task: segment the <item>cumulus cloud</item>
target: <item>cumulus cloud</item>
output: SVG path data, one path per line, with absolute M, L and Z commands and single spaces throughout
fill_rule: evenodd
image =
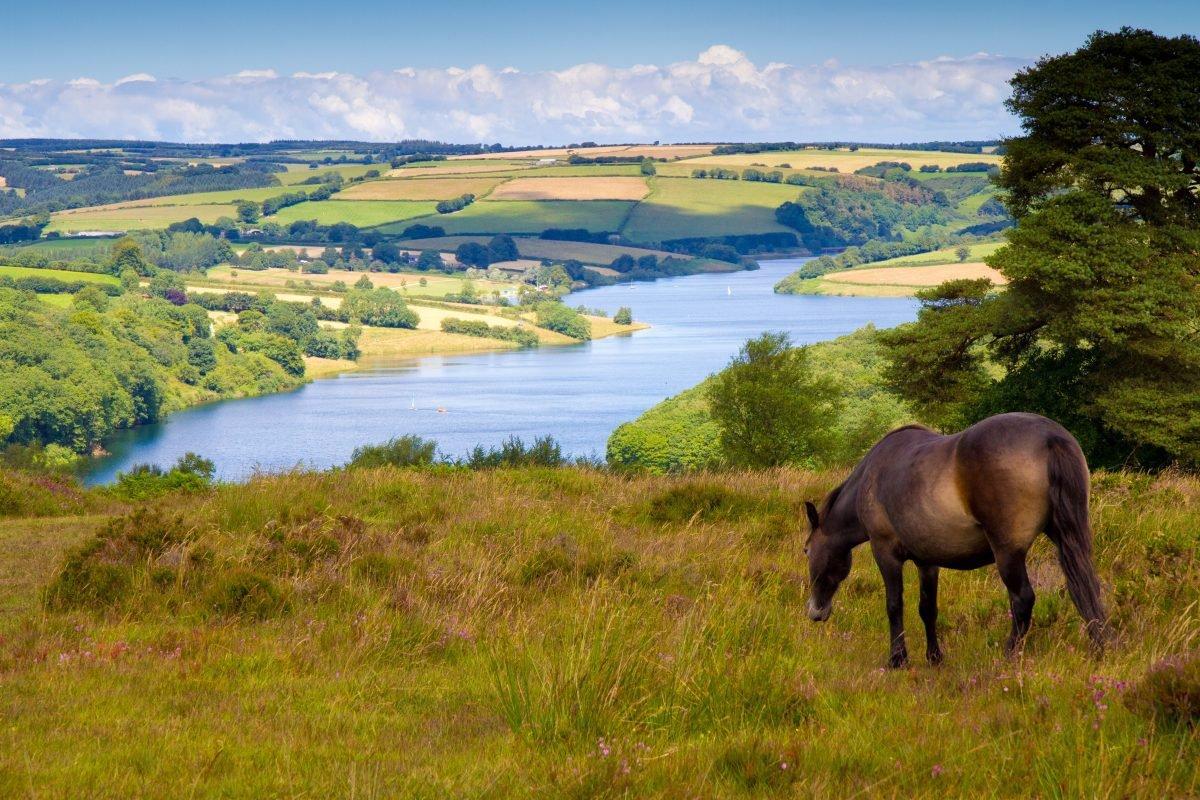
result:
M 416 138 L 513 144 L 648 141 L 827 140 L 894 141 L 989 138 L 1015 131 L 1015 123 L 1003 106 L 1010 76 L 1027 62 L 984 54 L 875 67 L 855 67 L 832 61 L 806 66 L 776 63 L 758 66 L 735 48 L 718 43 L 691 60 L 660 66 L 644 64 L 621 68 L 588 62 L 557 71 L 528 72 L 482 65 L 441 69 L 404 68 L 362 75 L 334 72 L 280 74 L 270 69 L 250 69 L 231 75 L 192 81 L 158 78 L 141 72 L 108 84 L 84 76 L 71 80 L 0 84 L 0 138 L 39 137 L 143 138 L 192 141 L 252 141 L 337 138 L 382 141 Z

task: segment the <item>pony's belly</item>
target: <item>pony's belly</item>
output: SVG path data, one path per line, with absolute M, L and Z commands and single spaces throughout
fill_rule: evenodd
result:
M 912 559 L 926 564 L 956 568 L 971 568 L 990 563 L 994 560 L 991 547 L 983 530 L 974 520 L 964 521 L 954 524 L 943 524 L 919 530 L 906 531 L 901 537 L 904 548 Z

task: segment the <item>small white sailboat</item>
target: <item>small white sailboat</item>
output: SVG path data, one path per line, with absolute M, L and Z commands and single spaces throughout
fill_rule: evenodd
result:
M 418 409 L 417 408 L 415 402 L 415 392 L 411 397 L 411 401 L 410 410 L 414 411 Z
M 727 296 L 731 296 L 732 294 L 732 290 L 730 286 L 727 286 Z

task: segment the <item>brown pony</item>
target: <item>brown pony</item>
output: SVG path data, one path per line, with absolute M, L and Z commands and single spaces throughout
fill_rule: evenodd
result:
M 884 581 L 891 638 L 890 667 L 905 666 L 908 658 L 904 637 L 902 569 L 905 560 L 915 562 L 920 578 L 919 612 L 925 628 L 928 660 L 937 664 L 942 658 L 936 635 L 938 568 L 971 569 L 995 563 L 1011 599 L 1012 631 L 1005 650 L 1011 654 L 1021 646 L 1030 624 L 1035 595 L 1026 572 L 1026 553 L 1041 530 L 1056 544 L 1070 597 L 1087 624 L 1093 642 L 1102 646 L 1106 622 L 1091 554 L 1092 536 L 1088 518 L 1089 470 L 1077 440 L 1059 424 L 1036 414 L 1008 413 L 986 419 L 955 435 L 941 435 L 919 425 L 893 430 L 872 448 L 844 482 L 826 497 L 819 512 L 811 502 L 805 503 L 811 531 L 806 547 L 810 573 L 809 619 L 820 622 L 830 617 L 833 595 L 850 570 L 852 549 L 868 540 Z

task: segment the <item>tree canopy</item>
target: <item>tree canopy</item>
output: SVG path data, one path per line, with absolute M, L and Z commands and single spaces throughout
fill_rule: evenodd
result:
M 1168 39 L 1142 30 L 1124 29 L 1116 33 L 1097 32 L 1075 53 L 1045 59 L 1014 77 L 1010 107 L 1021 116 L 1025 135 L 1010 141 L 999 182 L 1019 226 L 1009 233 L 1009 243 L 988 260 L 1008 278 L 1007 290 L 998 293 L 971 282 L 955 281 L 923 294 L 919 321 L 886 334 L 894 385 L 933 420 L 950 428 L 999 411 L 1027 409 L 1060 419 L 1079 437 L 1094 464 L 1200 462 L 1200 210 L 1197 166 L 1200 145 L 1200 41 L 1187 35 Z

